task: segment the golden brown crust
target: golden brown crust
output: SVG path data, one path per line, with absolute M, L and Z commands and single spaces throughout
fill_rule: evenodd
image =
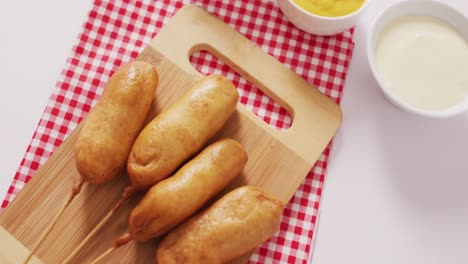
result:
M 260 188 L 251 186 L 245 186 L 234 190 L 223 197 L 206 210 L 193 217 L 169 233 L 158 246 L 156 252 L 157 263 L 171 264 L 182 263 L 225 263 L 248 252 L 265 241 L 275 233 L 279 228 L 283 205 L 280 201 L 272 197 Z
M 127 171 L 133 186 L 140 189 L 148 189 L 159 181 L 167 177 L 186 160 L 198 152 L 222 127 L 235 110 L 239 96 L 237 90 L 229 80 L 219 75 L 213 75 L 202 79 L 198 82 L 182 97 L 169 108 L 154 119 L 144 128 L 134 143 L 127 165 Z
M 129 223 L 129 230 L 131 235 L 134 240 L 145 241 L 158 236 L 166 232 L 171 228 L 179 224 L 195 213 L 199 209 L 210 199 L 228 185 L 242 170 L 247 160 L 247 156 L 245 151 L 241 144 L 232 139 L 222 139 L 206 147 L 202 152 L 176 172 L 173 176 L 158 183 L 151 188 L 142 200 L 130 214 Z
M 134 141 L 142 127 L 155 93 L 158 82 L 158 75 L 154 67 L 146 62 L 134 61 L 122 67 L 110 77 L 101 98 L 86 117 L 77 142 L 75 155 L 77 168 L 84 180 L 94 183 L 104 183 L 114 178 L 124 166 Z

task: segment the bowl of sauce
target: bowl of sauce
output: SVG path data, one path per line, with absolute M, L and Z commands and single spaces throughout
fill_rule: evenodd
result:
M 342 32 L 350 28 L 355 25 L 357 20 L 372 0 L 278 0 L 278 5 L 290 22 L 300 29 L 306 32 L 317 35 L 334 35 Z
M 301 8 L 311 13 L 319 16 L 330 17 L 336 17 L 345 16 L 351 14 L 355 12 L 364 4 L 365 0 L 305 0 L 291 0 Z
M 382 11 L 374 23 L 367 43 L 368 59 L 372 71 L 385 96 L 395 105 L 406 111 L 428 117 L 448 117 L 464 112 L 468 110 L 468 19 L 461 13 L 447 4 L 433 0 L 407 0 L 398 3 Z

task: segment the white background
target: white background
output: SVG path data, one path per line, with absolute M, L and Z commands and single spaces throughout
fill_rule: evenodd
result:
M 93 1 L 71 1 L 49 0 L 40 1 L 26 0 L 18 1 L 0 1 L 0 111 L 0 202 L 2 201 L 9 187 L 44 110 L 52 90 L 68 57 L 85 20 Z
M 342 105 L 344 116 L 343 123 L 335 139 L 322 202 L 319 228 L 315 247 L 314 264 L 348 263 L 468 263 L 468 113 L 449 120 L 435 120 L 425 119 L 402 112 L 391 105 L 380 92 L 367 64 L 365 44 L 367 33 L 376 14 L 384 7 L 396 0 L 373 0 L 372 4 L 357 25 L 355 36 L 356 45 L 347 80 Z M 0 87 L 2 101 L 0 105 L 0 201 L 4 197 L 34 131 L 61 70 L 91 6 L 91 1 L 30 0 L 26 1 L 0 1 Z M 464 0 L 446 0 L 452 4 L 468 15 L 468 2 Z
M 345 87 L 342 108 L 344 116 L 342 125 L 334 143 L 321 206 L 320 220 L 313 259 L 313 264 L 364 264 L 449 264 L 468 263 L 468 114 L 447 120 L 433 120 L 410 115 L 394 107 L 384 98 L 371 74 L 367 61 L 365 43 L 374 18 L 383 8 L 397 1 L 374 0 L 364 16 L 357 25 L 355 35 L 355 48 Z M 468 0 L 441 0 L 451 4 L 468 16 Z

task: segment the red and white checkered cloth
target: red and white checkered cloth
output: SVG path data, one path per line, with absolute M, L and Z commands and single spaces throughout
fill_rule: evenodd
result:
M 1 211 L 7 206 L 52 153 L 75 128 L 99 97 L 109 76 L 122 65 L 132 60 L 157 33 L 176 11 L 186 4 L 194 2 L 206 8 L 283 63 L 336 102 L 340 101 L 346 74 L 353 50 L 352 29 L 339 35 L 331 37 L 318 37 L 307 34 L 294 27 L 282 14 L 275 1 L 212 1 L 208 0 L 192 1 L 117 1 L 95 1 L 71 54 L 66 63 L 59 80 L 39 123 L 31 142 L 2 204 Z M 329 146 L 324 152 L 285 209 L 283 219 L 279 233 L 257 249 L 251 259 L 251 263 L 306 263 L 309 255 L 330 148 Z M 241 97 L 240 102 L 271 125 L 280 129 L 290 127 L 291 118 L 285 110 L 208 53 L 199 52 L 193 55 L 191 60 L 195 67 L 203 73 L 216 73 L 225 75 L 238 86 Z

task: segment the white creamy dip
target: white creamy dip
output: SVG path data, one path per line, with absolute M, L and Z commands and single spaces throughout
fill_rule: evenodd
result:
M 443 110 L 460 103 L 468 94 L 468 43 L 458 32 L 449 25 L 433 17 L 419 16 L 406 16 L 398 19 L 385 28 L 378 39 L 376 49 L 376 62 L 380 77 L 390 92 L 412 106 L 423 110 Z

